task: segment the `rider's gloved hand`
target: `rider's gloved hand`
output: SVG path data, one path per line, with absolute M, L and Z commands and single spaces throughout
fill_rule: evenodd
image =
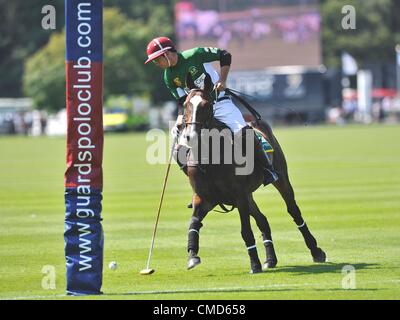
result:
M 178 135 L 179 137 L 180 131 L 178 125 L 175 125 L 171 130 L 171 134 L 174 140 L 177 139 Z
M 214 90 L 215 89 L 218 91 L 222 91 L 226 89 L 226 83 L 222 81 L 218 81 L 214 86 Z

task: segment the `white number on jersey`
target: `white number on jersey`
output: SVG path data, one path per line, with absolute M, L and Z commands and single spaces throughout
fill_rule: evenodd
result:
M 207 47 L 205 48 L 204 48 L 206 52 L 216 53 L 218 52 L 218 48 L 212 47 Z

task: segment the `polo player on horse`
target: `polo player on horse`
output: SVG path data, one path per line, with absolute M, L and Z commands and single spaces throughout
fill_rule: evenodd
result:
M 186 142 L 193 146 L 192 132 L 186 133 L 189 124 L 191 132 L 197 128 L 196 135 L 203 128 L 223 125 L 229 128 L 233 135 L 233 142 L 244 138 L 253 128 L 246 123 L 240 111 L 227 93 L 226 82 L 232 59 L 231 54 L 218 48 L 198 47 L 178 53 L 172 41 L 164 36 L 152 40 L 147 47 L 147 63 L 151 61 L 164 70 L 164 81 L 174 97 L 178 100 L 178 118 L 171 132 L 175 139 L 181 136 L 174 152 L 175 158 L 182 169 L 188 176 L 194 192 L 193 201 L 193 211 L 188 233 L 188 269 L 192 269 L 200 263 L 199 250 L 199 231 L 202 226 L 202 221 L 210 210 L 218 204 L 230 204 L 238 208 L 241 222 L 241 233 L 251 260 L 251 274 L 263 271 L 258 257 L 254 235 L 250 223 L 250 215 L 254 218 L 262 234 L 267 257 L 264 267 L 271 268 L 276 266 L 277 260 L 273 244 L 270 227 L 266 218 L 259 209 L 251 194 L 263 183 L 264 186 L 272 183 L 280 193 L 286 204 L 289 213 L 303 236 L 306 245 L 310 251 L 314 262 L 326 262 L 326 254 L 318 245 L 302 216 L 295 199 L 295 194 L 289 179 L 287 165 L 284 154 L 269 125 L 261 120 L 255 128 L 270 137 L 274 155 L 270 162 L 259 139 L 254 135 L 254 160 L 258 167 L 244 179 L 227 167 L 218 164 L 207 167 L 214 179 L 210 179 L 202 171 L 201 166 L 180 163 L 180 150 L 185 155 Z M 213 61 L 220 61 L 220 76 L 212 65 Z M 207 115 L 211 113 L 213 121 L 207 124 Z M 184 134 L 179 134 L 185 124 Z M 194 150 L 188 154 L 190 159 Z M 210 184 L 208 180 L 212 180 L 215 184 Z M 187 122 L 183 123 L 184 114 Z M 231 183 L 225 183 L 226 178 Z M 273 160 L 276 171 L 272 165 Z

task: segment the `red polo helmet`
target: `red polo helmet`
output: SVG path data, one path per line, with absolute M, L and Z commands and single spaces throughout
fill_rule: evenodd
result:
M 175 49 L 175 46 L 173 42 L 167 37 L 157 37 L 150 41 L 147 47 L 147 54 L 148 58 L 145 62 L 145 65 L 146 64 L 151 61 L 165 53 L 166 51 L 171 49 Z

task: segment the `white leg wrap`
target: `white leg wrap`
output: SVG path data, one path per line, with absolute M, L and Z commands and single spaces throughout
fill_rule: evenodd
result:
M 305 224 L 305 220 L 302 225 L 298 226 L 298 228 L 300 228 L 304 227 L 306 223 Z

